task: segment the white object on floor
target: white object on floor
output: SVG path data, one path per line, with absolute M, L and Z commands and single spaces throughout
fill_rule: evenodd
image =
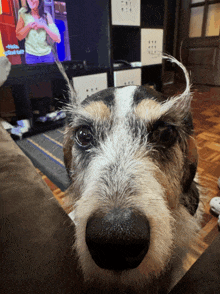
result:
M 27 133 L 30 128 L 30 123 L 28 119 L 24 120 L 21 120 L 17 121 L 17 127 L 13 127 L 11 130 L 11 134 L 12 134 L 16 135 L 20 137 L 20 139 L 22 138 L 22 134 Z
M 218 215 L 218 224 L 220 227 L 220 197 L 215 197 L 211 199 L 210 203 L 210 207 L 211 211 L 212 211 Z
M 30 128 L 30 123 L 28 119 L 24 120 L 17 121 L 17 124 L 20 128 L 21 126 L 21 132 L 24 133 L 28 132 L 28 131 Z
M 1 120 L 1 123 L 3 127 L 5 130 L 9 130 L 13 128 L 13 126 L 11 124 L 4 120 Z
M 215 213 L 219 215 L 220 215 L 220 197 L 215 197 L 211 199 L 210 204 L 210 209 Z
M 50 120 L 53 120 L 57 115 L 57 111 L 49 113 L 45 116 Z
M 55 121 L 62 119 L 66 117 L 66 115 L 64 111 L 57 111 L 50 113 L 45 116 L 48 118 L 49 122 L 50 120 Z

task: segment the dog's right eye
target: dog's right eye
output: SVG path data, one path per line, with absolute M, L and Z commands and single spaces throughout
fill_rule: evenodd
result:
M 152 130 L 150 131 L 149 136 L 149 141 L 153 143 L 159 145 L 157 146 L 169 147 L 173 145 L 176 142 L 178 134 L 177 131 L 174 126 L 168 124 L 164 122 L 159 121 L 155 123 Z
M 75 133 L 75 138 L 78 145 L 82 147 L 87 147 L 93 143 L 93 135 L 91 129 L 87 127 L 83 126 L 83 127 L 78 128 Z

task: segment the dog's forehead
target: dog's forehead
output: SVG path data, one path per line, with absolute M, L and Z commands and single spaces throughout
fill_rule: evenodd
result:
M 130 113 L 135 113 L 136 116 L 140 118 L 144 118 L 151 113 L 155 116 L 159 114 L 163 98 L 161 94 L 150 88 L 146 88 L 142 86 L 124 86 L 126 87 L 110 88 L 104 90 L 92 95 L 84 100 L 81 105 L 83 106 L 84 110 L 94 117 L 97 116 L 102 119 L 110 117 L 112 111 L 114 111 L 114 115 L 119 118 L 127 117 L 125 116 Z

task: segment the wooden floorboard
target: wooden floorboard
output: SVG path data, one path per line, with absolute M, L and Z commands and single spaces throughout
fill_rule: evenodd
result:
M 47 186 L 48 186 L 59 203 L 67 213 L 70 213 L 72 209 L 71 210 L 71 205 L 69 205 L 69 202 L 67 196 L 66 197 L 65 192 L 63 192 L 50 180 L 38 169 L 36 167 L 37 172 L 41 175 L 42 179 L 46 182 Z
M 203 227 L 200 238 L 196 245 L 192 246 L 184 263 L 184 268 L 186 272 L 198 258 L 212 242 L 219 233 L 217 222 L 217 217 L 210 212 L 209 205 L 209 201 L 216 196 L 220 196 L 220 191 L 217 185 L 218 178 L 220 177 L 220 92 L 219 88 L 202 87 L 198 88 L 194 87 L 194 91 L 192 103 L 192 110 L 194 122 L 195 136 L 197 143 L 199 158 L 198 172 L 201 184 L 204 188 L 208 200 L 205 206 L 204 220 L 202 225 Z M 63 192 L 58 188 L 44 175 L 38 170 L 38 171 L 53 193 L 55 197 L 68 213 L 72 210 L 68 204 L 68 200 Z M 176 89 L 180 89 L 182 87 L 177 86 Z

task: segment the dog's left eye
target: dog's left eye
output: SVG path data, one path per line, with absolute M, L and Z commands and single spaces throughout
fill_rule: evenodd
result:
M 80 127 L 80 128 L 76 130 L 75 135 L 76 140 L 77 144 L 81 146 L 82 147 L 86 147 L 92 144 L 93 140 L 93 135 L 91 130 L 89 129 L 91 128 L 85 127 Z
M 154 124 L 152 129 L 149 133 L 149 141 L 156 144 L 166 146 L 164 147 L 169 147 L 173 145 L 176 142 L 178 135 L 177 131 L 175 127 L 164 122 L 158 121 L 160 122 L 158 122 Z

